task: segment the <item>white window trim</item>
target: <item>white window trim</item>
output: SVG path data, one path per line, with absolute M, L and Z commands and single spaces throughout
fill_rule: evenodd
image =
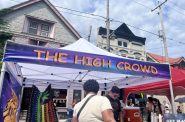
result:
M 128 48 L 129 44 L 129 41 L 124 39 L 118 38 L 117 41 L 117 45 L 120 47 Z M 120 41 L 122 42 L 122 46 L 118 45 L 119 40 Z M 126 44 L 127 42 L 127 47 L 123 46 L 124 41 Z
M 120 40 L 118 40 L 117 45 L 119 41 L 120 43 L 121 41 L 122 45 L 118 45 L 119 47 L 123 47 L 127 48 L 128 47 L 128 42 Z M 124 42 L 125 44 L 126 42 L 127 46 L 124 46 Z

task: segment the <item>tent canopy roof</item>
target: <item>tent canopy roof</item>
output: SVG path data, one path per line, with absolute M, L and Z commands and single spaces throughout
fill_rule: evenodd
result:
M 149 83 L 136 86 L 126 88 L 125 90 L 125 94 L 126 96 L 130 93 L 135 92 L 135 93 L 139 92 L 143 92 L 147 94 L 156 95 L 161 95 L 170 96 L 169 82 L 168 80 L 164 80 L 160 82 Z M 175 96 L 180 95 L 184 95 L 185 93 L 185 70 L 171 67 L 171 75 L 173 88 L 174 94 Z
M 82 82 L 91 79 L 96 79 L 100 84 L 100 88 L 104 89 L 106 87 L 108 90 L 112 85 L 116 85 L 122 88 L 142 84 L 161 81 L 163 79 L 167 79 L 169 71 L 168 70 L 168 65 L 164 64 L 151 63 L 128 59 L 121 57 L 101 49 L 95 46 L 84 39 L 80 39 L 72 44 L 67 46 L 60 49 L 50 49 L 39 47 L 17 44 L 17 48 L 12 42 L 7 47 L 5 52 L 4 61 L 8 61 L 17 62 L 21 69 L 23 77 L 27 78 L 25 83 L 27 87 L 33 84 L 38 85 L 46 85 L 50 82 L 54 88 L 61 88 L 61 84 L 65 88 L 70 85 L 76 85 L 73 87 L 79 87 L 84 83 Z M 66 66 L 63 64 L 59 66 L 57 65 L 49 65 L 54 62 L 48 62 L 41 58 L 42 54 L 40 52 L 40 58 L 31 57 L 34 50 L 40 50 L 59 51 L 74 54 L 74 56 L 78 54 L 83 56 L 84 55 L 101 58 L 105 58 L 105 60 L 112 60 L 111 69 L 110 71 L 107 67 L 104 69 L 100 69 L 100 70 L 96 67 L 90 67 L 81 68 L 81 65 L 75 68 L 74 69 L 74 64 L 69 64 Z M 141 65 L 147 65 L 151 65 L 155 66 L 159 68 L 159 74 L 155 77 L 148 77 L 143 75 L 137 71 L 138 75 L 135 75 L 130 71 L 123 70 L 119 72 L 119 71 L 115 72 L 111 72 L 111 70 L 116 70 L 116 65 L 112 67 L 113 63 L 119 62 L 120 61 L 130 62 L 133 64 L 138 62 L 138 67 Z M 157 77 L 161 75 L 165 77 Z M 146 68 L 146 73 L 149 72 Z M 69 57 L 70 59 L 73 55 Z M 167 69 L 166 71 L 162 69 Z M 28 51 L 32 50 L 32 52 Z M 72 60 L 68 61 L 71 62 Z M 57 53 L 52 53 L 55 54 Z

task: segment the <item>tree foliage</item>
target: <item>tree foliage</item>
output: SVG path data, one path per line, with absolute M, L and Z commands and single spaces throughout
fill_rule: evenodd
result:
M 3 19 L 3 15 L 4 17 L 7 13 L 11 12 L 11 9 L 4 9 L 0 10 L 0 60 L 1 62 L 3 57 L 4 47 L 6 40 L 11 39 L 13 35 L 9 30 L 9 26 L 7 22 Z M 2 62 L 0 64 L 0 68 L 1 70 L 1 66 Z

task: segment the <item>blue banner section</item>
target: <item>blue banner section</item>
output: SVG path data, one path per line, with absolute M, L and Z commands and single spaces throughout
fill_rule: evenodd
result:
M 9 72 L 5 72 L 5 76 L 4 77 L 2 91 L 0 101 L 0 122 L 16 122 L 18 120 L 20 109 L 21 93 L 22 87 L 18 82 Z
M 4 57 L 4 61 L 21 62 L 26 63 L 30 63 L 46 65 L 61 67 L 75 68 L 82 69 L 93 70 L 97 71 L 110 72 L 123 74 L 138 75 L 145 76 L 162 78 L 166 79 L 170 79 L 170 76 L 169 65 L 165 64 L 161 64 L 141 61 L 128 59 L 123 58 L 113 57 L 102 55 L 93 54 L 78 52 L 60 49 L 49 48 L 33 46 L 18 44 L 12 42 L 8 42 L 6 48 Z
M 165 114 L 164 117 L 164 121 L 167 122 L 185 122 L 185 114 Z

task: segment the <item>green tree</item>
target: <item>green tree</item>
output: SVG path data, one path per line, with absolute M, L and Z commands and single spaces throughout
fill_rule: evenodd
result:
M 4 49 L 4 47 L 6 40 L 11 39 L 13 35 L 9 30 L 9 26 L 7 22 L 3 20 L 3 16 L 10 12 L 12 10 L 10 9 L 3 9 L 1 10 L 0 11 L 0 68 L 1 70 L 2 62 L 3 55 Z

